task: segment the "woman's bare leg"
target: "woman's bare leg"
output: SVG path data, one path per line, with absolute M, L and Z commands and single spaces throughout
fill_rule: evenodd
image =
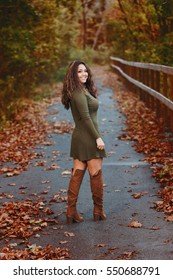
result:
M 98 172 L 98 171 L 102 169 L 102 165 L 103 159 L 101 158 L 97 159 L 94 159 L 87 161 L 87 164 L 90 175 L 92 176 Z
M 86 170 L 87 166 L 87 163 L 79 160 L 78 159 L 74 159 L 73 162 L 73 175 L 77 169 L 82 170 Z

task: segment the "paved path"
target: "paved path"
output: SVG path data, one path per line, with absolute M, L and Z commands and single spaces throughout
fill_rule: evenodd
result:
M 109 157 L 104 160 L 103 168 L 104 186 L 104 206 L 107 216 L 107 220 L 96 223 L 92 221 L 92 208 L 93 208 L 89 183 L 89 175 L 86 173 L 81 190 L 78 202 L 78 208 L 83 214 L 85 222 L 80 224 L 66 225 L 65 212 L 65 203 L 55 203 L 51 205 L 53 211 L 59 222 L 57 229 L 49 227 L 49 231 L 45 230 L 45 234 L 40 233 L 40 238 L 33 237 L 29 241 L 44 246 L 48 244 L 55 246 L 65 247 L 70 249 L 71 259 L 114 259 L 128 257 L 140 260 L 173 259 L 173 249 L 172 224 L 164 221 L 164 214 L 157 212 L 153 208 L 153 202 L 159 200 L 157 194 L 159 187 L 153 179 L 150 165 L 143 161 L 143 155 L 137 153 L 133 148 L 133 143 L 119 140 L 118 137 L 122 132 L 124 126 L 123 122 L 124 118 L 119 111 L 111 89 L 102 87 L 98 80 L 98 86 L 100 94 L 99 125 L 103 135 Z M 52 133 L 47 140 L 55 142 L 52 146 L 37 146 L 35 151 L 44 153 L 44 159 L 49 167 L 53 162 L 57 164 L 61 167 L 55 170 L 43 171 L 44 167 L 31 165 L 28 171 L 24 172 L 20 175 L 13 178 L 7 178 L 1 175 L 1 183 L 4 187 L 0 190 L 10 193 L 14 193 L 16 199 L 21 200 L 31 193 L 41 193 L 46 189 L 50 191 L 44 198 L 48 200 L 60 190 L 67 189 L 70 174 L 62 177 L 63 170 L 70 170 L 72 166 L 72 162 L 69 158 L 70 134 L 60 134 Z M 48 118 L 51 122 L 68 121 L 72 122 L 71 116 L 69 111 L 64 110 L 61 104 L 55 104 L 49 107 L 50 114 Z M 26 194 L 19 194 L 17 189 L 7 185 L 13 181 L 20 188 L 22 184 L 27 187 Z M 142 223 L 142 228 L 132 228 L 127 226 L 134 220 Z M 141 198 L 137 199 L 133 198 L 131 194 L 145 192 Z M 66 232 L 75 234 L 68 237 Z M 59 244 L 63 241 L 68 241 L 64 244 Z M 47 181 L 47 184 L 43 184 L 42 181 Z

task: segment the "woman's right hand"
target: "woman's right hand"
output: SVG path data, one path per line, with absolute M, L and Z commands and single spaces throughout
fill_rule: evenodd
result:
M 97 148 L 101 150 L 104 150 L 105 149 L 105 145 L 102 139 L 101 138 L 97 138 L 96 140 Z

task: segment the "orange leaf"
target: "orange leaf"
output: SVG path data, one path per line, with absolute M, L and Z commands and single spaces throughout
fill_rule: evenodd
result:
M 142 226 L 142 224 L 137 221 L 132 221 L 129 225 L 128 223 L 128 227 L 141 228 Z

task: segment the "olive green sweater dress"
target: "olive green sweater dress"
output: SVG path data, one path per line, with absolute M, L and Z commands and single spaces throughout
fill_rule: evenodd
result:
M 73 118 L 75 123 L 75 127 L 73 133 L 72 132 L 71 147 L 70 156 L 81 161 L 85 161 L 97 158 L 101 158 L 106 157 L 105 150 L 98 150 L 96 143 L 96 139 L 100 137 L 100 133 L 98 127 L 97 116 L 97 112 L 99 105 L 98 100 L 94 97 L 88 92 L 82 91 L 84 92 L 75 92 L 71 100 L 70 105 Z

